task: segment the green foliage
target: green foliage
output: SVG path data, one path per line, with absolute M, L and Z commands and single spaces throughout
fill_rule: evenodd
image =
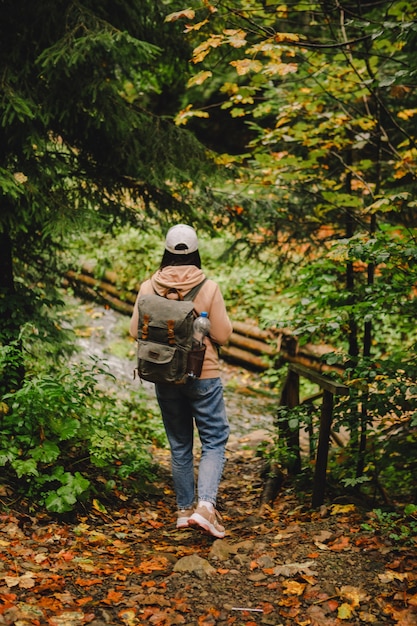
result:
M 152 477 L 152 462 L 148 448 L 152 441 L 164 443 L 162 431 L 155 416 L 142 397 L 123 402 L 113 394 L 103 391 L 99 382 L 101 378 L 111 376 L 106 368 L 93 361 L 89 364 L 75 364 L 50 373 L 43 373 L 26 378 L 22 386 L 14 392 L 3 395 L 1 403 L 0 446 L 0 464 L 7 479 L 14 487 L 16 493 L 54 512 L 61 513 L 72 510 L 76 505 L 89 499 L 96 489 L 93 479 L 98 467 L 103 476 L 114 481 L 115 487 L 121 488 L 123 480 L 128 477 L 136 478 L 139 483 Z M 8 349 L 0 349 L 3 363 L 7 365 Z
M 0 306 L 7 313 L 0 318 L 1 340 L 13 340 L 18 336 L 20 323 L 31 321 L 30 298 L 19 309 L 23 321 L 12 327 L 4 323 L 14 312 L 9 300 L 21 286 L 30 289 L 39 282 L 52 283 L 58 276 L 56 263 L 65 233 L 103 227 L 109 230 L 119 222 L 130 219 L 138 225 L 148 213 L 160 216 L 184 208 L 188 194 L 184 180 L 188 182 L 191 172 L 200 172 L 200 189 L 205 187 L 203 171 L 212 169 L 211 160 L 205 150 L 188 131 L 175 126 L 170 116 L 184 87 L 188 51 L 178 27 L 170 28 L 164 23 L 166 7 L 160 2 L 119 2 L 117 6 L 92 0 L 85 3 L 38 4 L 19 0 L 14 3 L 7 1 L 0 5 L 0 63 L 3 69 L 0 99 L 0 204 Z
M 362 529 L 370 532 L 374 534 L 389 538 L 394 545 L 403 545 L 415 547 L 416 543 L 417 529 L 417 506 L 413 504 L 405 506 L 402 512 L 381 510 L 380 508 L 373 510 L 369 517 L 369 522 L 362 524 Z
M 414 285 L 417 279 L 416 268 L 417 243 L 414 234 L 406 229 L 385 227 L 375 233 L 373 237 L 358 235 L 348 239 L 333 240 L 323 254 L 300 269 L 295 284 L 286 292 L 287 300 L 291 305 L 287 312 L 293 326 L 301 341 L 323 341 L 337 345 L 340 351 L 345 352 L 344 361 L 348 358 L 348 343 L 351 330 L 349 325 L 352 319 L 357 320 L 359 340 L 363 337 L 363 322 L 372 322 L 374 331 L 372 350 L 377 359 L 388 352 L 408 352 L 417 339 L 415 321 L 417 303 L 414 293 Z M 347 264 L 351 264 L 355 280 L 351 287 L 347 288 Z M 368 280 L 368 268 L 371 264 L 375 270 L 371 285 Z

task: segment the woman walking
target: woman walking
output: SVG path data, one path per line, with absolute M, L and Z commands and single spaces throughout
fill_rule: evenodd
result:
M 194 229 L 188 225 L 178 224 L 168 231 L 165 242 L 165 249 L 159 269 L 141 285 L 130 324 L 130 332 L 133 337 L 138 337 L 138 298 L 144 295 L 155 293 L 164 297 L 168 292 L 178 292 L 182 297 L 205 280 L 194 300 L 194 307 L 197 312 L 207 311 L 210 322 L 210 335 L 204 339 L 206 350 L 200 378 L 189 378 L 185 384 L 155 384 L 156 394 L 170 447 L 172 473 L 177 505 L 177 528 L 195 527 L 217 538 L 223 538 L 226 534 L 221 518 L 216 508 L 216 501 L 225 461 L 225 449 L 229 434 L 229 429 L 224 402 L 217 347 L 226 343 L 232 332 L 232 325 L 227 313 L 222 294 L 216 282 L 207 278 L 202 270 L 197 235 Z M 194 471 L 194 425 L 196 426 L 201 444 L 201 451 L 196 490 Z

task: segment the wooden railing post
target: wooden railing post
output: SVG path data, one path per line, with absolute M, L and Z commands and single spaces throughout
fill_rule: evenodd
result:
M 293 459 L 288 465 L 288 471 L 293 474 L 298 474 L 301 470 L 301 463 L 300 444 L 299 429 L 295 430 L 289 427 L 289 419 L 284 419 L 280 428 L 284 439 Z M 281 393 L 280 402 L 280 406 L 286 406 L 291 409 L 300 404 L 299 391 L 299 375 L 296 371 L 289 369 L 285 383 Z
M 321 409 L 319 436 L 313 485 L 312 506 L 314 508 L 321 506 L 324 501 L 328 456 L 331 428 L 334 400 L 334 396 L 331 391 L 323 390 L 323 399 Z
M 289 384 L 292 379 L 291 374 L 296 375 L 298 380 L 302 376 L 317 384 L 323 391 L 323 397 L 321 409 L 320 423 L 318 443 L 316 455 L 316 462 L 313 483 L 312 506 L 314 508 L 322 505 L 324 501 L 329 446 L 333 413 L 334 399 L 334 395 L 346 395 L 348 392 L 348 387 L 342 384 L 327 378 L 313 370 L 298 364 L 291 363 L 289 366 L 289 372 L 284 390 L 287 388 L 286 392 L 281 395 L 281 404 L 284 397 L 288 406 L 290 401 L 291 385 Z M 299 403 L 299 381 L 297 384 L 298 397 L 293 397 L 291 401 Z M 299 431 L 298 434 L 298 451 L 300 450 L 299 443 Z M 299 455 L 300 467 L 301 471 L 301 458 Z

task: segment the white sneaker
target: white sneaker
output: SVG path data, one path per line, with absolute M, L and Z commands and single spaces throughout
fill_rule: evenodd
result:
M 187 509 L 181 509 L 177 511 L 177 517 L 176 528 L 179 529 L 187 528 L 189 524 L 189 520 L 192 515 L 194 511 L 194 508 L 191 508 Z
M 225 535 L 225 530 L 221 523 L 221 516 L 215 508 L 210 512 L 204 505 L 198 505 L 195 511 L 188 520 L 188 526 L 198 528 L 211 535 L 218 538 L 223 538 Z

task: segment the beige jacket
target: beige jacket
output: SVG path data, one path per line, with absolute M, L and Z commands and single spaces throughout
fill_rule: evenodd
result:
M 194 303 L 197 313 L 207 311 L 211 325 L 210 336 L 212 340 L 206 339 L 206 352 L 202 372 L 200 378 L 204 379 L 218 377 L 220 373 L 219 368 L 219 360 L 217 350 L 211 341 L 223 346 L 229 339 L 232 332 L 232 324 L 228 316 L 223 298 L 217 283 L 212 280 L 208 279 L 202 287 L 195 298 Z M 193 265 L 185 266 L 169 266 L 159 270 L 149 279 L 143 282 L 139 290 L 130 324 L 130 333 L 136 340 L 138 332 L 138 312 L 137 301 L 140 296 L 156 292 L 160 295 L 164 295 L 167 289 L 176 288 L 183 296 L 195 286 L 203 281 L 205 276 L 202 270 Z

